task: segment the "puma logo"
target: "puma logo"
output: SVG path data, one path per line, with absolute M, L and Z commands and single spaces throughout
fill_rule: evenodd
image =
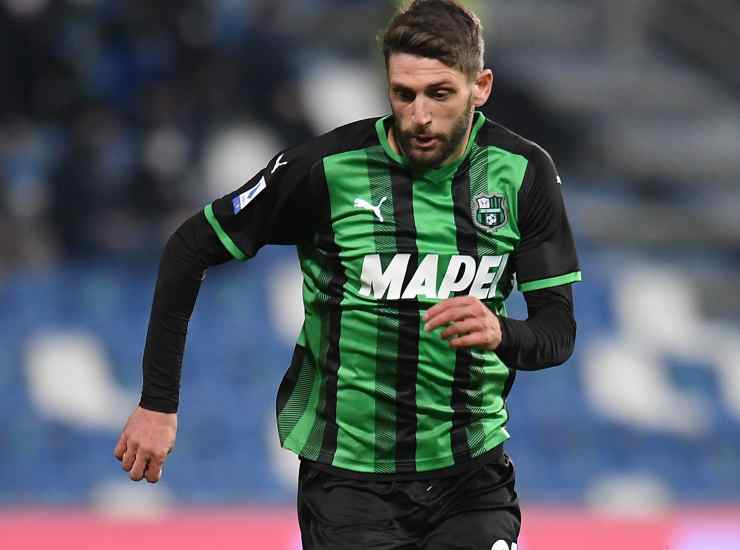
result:
M 372 211 L 381 223 L 383 223 L 384 219 L 380 211 L 380 209 L 384 202 L 386 201 L 387 197 L 383 197 L 377 206 L 373 205 L 364 199 L 360 198 L 356 198 L 354 202 L 354 207 L 368 210 Z
M 276 160 L 275 164 L 271 172 L 271 174 L 273 174 L 280 168 L 288 165 L 288 162 L 281 162 L 284 157 L 284 154 L 281 154 Z

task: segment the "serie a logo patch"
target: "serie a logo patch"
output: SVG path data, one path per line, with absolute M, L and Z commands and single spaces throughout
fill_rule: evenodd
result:
M 490 195 L 482 194 L 476 196 L 473 202 L 472 207 L 473 220 L 476 226 L 485 231 L 489 232 L 493 232 L 505 225 L 508 219 L 506 203 L 506 199 L 504 195 L 499 193 L 495 193 Z
M 266 188 L 266 182 L 264 176 L 259 181 L 257 185 L 235 197 L 232 200 L 233 211 L 235 215 L 245 208 L 254 198 Z

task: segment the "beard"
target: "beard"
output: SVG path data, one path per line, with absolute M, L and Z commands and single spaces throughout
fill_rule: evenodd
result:
M 455 121 L 449 134 L 429 134 L 423 133 L 424 137 L 434 137 L 437 141 L 436 148 L 424 154 L 417 151 L 412 143 L 412 139 L 422 132 L 403 131 L 400 125 L 399 117 L 394 114 L 393 125 L 394 135 L 401 150 L 415 170 L 426 170 L 436 168 L 444 164 L 463 142 L 467 134 L 472 117 L 473 98 L 471 93 L 465 109 Z

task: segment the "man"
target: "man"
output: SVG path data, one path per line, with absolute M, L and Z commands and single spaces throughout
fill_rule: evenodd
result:
M 281 444 L 302 456 L 297 497 L 304 549 L 474 548 L 483 550 L 515 548 L 521 522 L 512 463 L 503 451 L 508 413 L 505 404 L 516 370 L 535 370 L 564 362 L 572 352 L 575 334 L 570 285 L 581 276 L 553 162 L 540 147 L 489 121 L 474 109 L 485 104 L 492 90 L 492 72 L 483 67 L 483 42 L 478 17 L 451 0 L 418 0 L 391 21 L 383 37 L 392 116 L 350 124 L 278 155 L 249 182 L 185 222 L 169 240 L 160 267 L 144 357 L 144 384 L 141 402 L 129 420 L 114 451 L 133 480 L 156 482 L 175 439 L 180 369 L 187 325 L 205 269 L 233 258 L 245 261 L 266 243 L 297 244 L 304 280 L 305 320 L 291 364 L 277 394 L 277 418 Z M 528 321 L 507 320 L 503 303 L 515 279 L 528 304 Z

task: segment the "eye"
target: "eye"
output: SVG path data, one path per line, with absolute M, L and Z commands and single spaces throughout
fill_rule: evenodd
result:
M 415 94 L 407 90 L 396 90 L 396 95 L 398 99 L 404 102 L 413 102 L 415 98 Z
M 434 99 L 439 101 L 443 101 L 447 99 L 448 99 L 451 94 L 449 90 L 439 89 L 440 90 L 435 90 L 429 95 Z

